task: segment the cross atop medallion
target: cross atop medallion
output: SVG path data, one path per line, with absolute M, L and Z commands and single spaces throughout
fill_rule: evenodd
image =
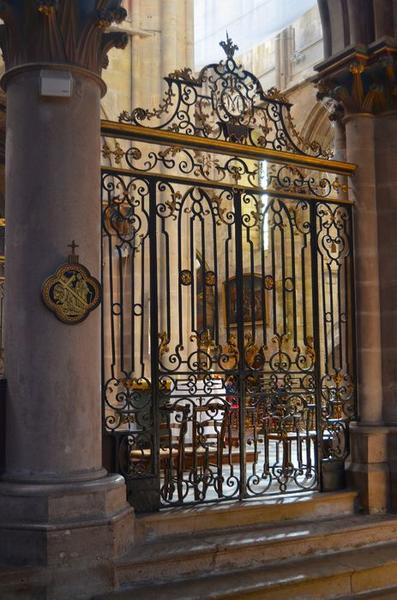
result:
M 70 248 L 71 248 L 71 254 L 69 254 L 69 262 L 70 264 L 74 264 L 78 263 L 79 259 L 79 256 L 75 253 L 75 249 L 79 247 L 78 243 L 77 245 L 75 241 L 76 240 L 72 240 L 72 243 L 67 246 Z

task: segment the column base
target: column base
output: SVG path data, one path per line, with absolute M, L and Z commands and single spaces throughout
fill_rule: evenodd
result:
M 397 512 L 397 428 L 395 425 L 389 427 L 388 446 L 388 451 L 390 474 L 390 510 L 393 512 Z
M 126 490 L 124 480 L 120 475 L 109 475 L 100 479 L 79 483 L 33 484 L 0 482 L 0 567 L 19 567 L 14 587 L 21 584 L 24 579 L 23 573 L 28 572 L 29 588 L 42 590 L 37 597 L 51 599 L 90 598 L 93 594 L 113 589 L 113 561 L 124 554 L 133 541 L 134 535 L 133 509 L 126 501 Z M 0 577 L 0 592 L 3 587 L 4 577 Z M 11 588 L 6 598 L 14 598 Z M 0 572 L 7 573 L 8 569 L 2 568 Z
M 388 460 L 388 437 L 389 429 L 381 425 L 375 426 L 362 425 L 358 423 L 352 423 L 350 429 L 351 459 L 347 471 L 347 479 L 349 486 L 357 490 L 359 494 L 358 500 L 361 510 L 371 514 L 388 512 L 390 505 L 390 476 Z

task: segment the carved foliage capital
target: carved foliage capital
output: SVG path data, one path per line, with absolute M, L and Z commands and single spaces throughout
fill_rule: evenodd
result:
M 113 47 L 124 48 L 128 42 L 126 34 L 119 32 L 107 32 L 108 27 L 114 22 L 121 23 L 126 16 L 126 10 L 120 6 L 122 0 L 0 0 L 0 16 L 5 24 L 0 26 L 0 45 L 7 70 L 28 63 L 64 63 L 79 66 L 100 74 L 102 68 L 107 66 L 107 53 Z
M 319 100 L 327 99 L 332 101 L 333 105 L 338 107 L 338 111 L 346 114 L 361 113 L 379 114 L 383 112 L 397 109 L 397 68 L 396 57 L 389 55 L 384 55 L 376 59 L 362 62 L 355 60 L 348 64 L 345 69 L 334 75 L 318 80 L 316 85 L 318 89 L 317 96 Z

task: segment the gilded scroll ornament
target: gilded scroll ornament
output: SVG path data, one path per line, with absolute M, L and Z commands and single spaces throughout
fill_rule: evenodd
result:
M 101 287 L 99 282 L 90 273 L 87 268 L 80 264 L 78 255 L 74 253 L 77 246 L 73 240 L 71 246 L 73 252 L 69 255 L 68 262 L 60 266 L 53 275 L 46 279 L 42 288 L 42 297 L 43 301 L 49 310 L 62 322 L 68 324 L 74 324 L 79 323 L 85 319 L 91 311 L 95 309 L 99 304 L 101 299 Z

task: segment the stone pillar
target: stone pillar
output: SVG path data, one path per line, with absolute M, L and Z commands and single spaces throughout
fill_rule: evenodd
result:
M 357 303 L 356 321 L 357 327 L 357 354 L 359 422 L 351 425 L 351 455 L 350 476 L 352 484 L 360 491 L 360 503 L 368 512 L 382 512 L 386 510 L 388 501 L 387 429 L 383 427 L 382 414 L 382 350 L 380 304 L 380 290 L 378 252 L 378 222 L 376 188 L 374 124 L 375 118 L 372 114 L 356 113 L 345 117 L 346 135 L 346 159 L 359 166 L 351 182 L 352 193 L 355 205 L 355 284 Z
M 114 20 L 121 20 L 126 14 L 119 1 L 10 2 L 1 3 L 0 16 L 4 21 L 0 38 L 6 66 L 3 86 L 7 93 L 6 179 L 7 264 L 6 271 L 6 372 L 7 384 L 6 466 L 0 485 L 0 562 L 15 565 L 33 565 L 43 569 L 41 585 L 46 591 L 46 598 L 89 598 L 94 592 L 112 588 L 111 561 L 127 548 L 133 532 L 132 510 L 126 502 L 124 481 L 120 476 L 108 475 L 102 467 L 101 448 L 100 310 L 95 310 L 79 325 L 67 325 L 57 320 L 41 301 L 41 285 L 66 259 L 70 242 L 76 240 L 81 261 L 97 279 L 100 275 L 100 209 L 99 205 L 100 151 L 100 96 L 106 91 L 99 74 L 111 46 L 122 46 L 125 40 L 104 31 Z M 51 96 L 42 87 L 43 77 L 50 83 L 72 81 L 70 93 Z M 66 566 L 71 572 L 66 581 L 61 572 Z
M 178 36 L 176 35 L 178 18 L 178 0 L 169 0 L 166 2 L 161 2 L 161 65 L 162 77 L 166 76 L 170 73 L 177 67 L 178 59 L 177 51 L 178 45 Z
M 194 0 L 185 0 L 185 61 L 185 65 L 194 65 L 194 45 L 195 47 L 194 38 Z
M 131 63 L 132 67 L 131 78 L 131 109 L 134 109 L 135 107 L 144 105 L 141 100 L 141 88 L 140 84 L 142 79 L 140 50 L 141 52 L 141 36 L 139 33 L 141 26 L 141 9 L 140 0 L 135 0 L 132 4 L 131 18 L 132 22 L 132 29 L 134 30 L 131 37 Z
M 397 403 L 397 379 L 395 373 L 395 360 L 397 353 L 397 331 L 395 323 L 397 294 L 396 273 L 397 266 L 395 233 L 397 212 L 396 171 L 393 151 L 397 129 L 397 103 L 395 92 L 397 61 L 394 50 L 397 46 L 397 4 L 395 0 L 347 0 L 343 11 L 342 3 L 331 0 L 318 0 L 325 42 L 325 61 L 317 66 L 320 95 L 331 98 L 342 104 L 349 117 L 346 125 L 347 159 L 357 163 L 357 173 L 352 182 L 356 199 L 356 224 L 355 241 L 357 261 L 356 270 L 357 279 L 359 391 L 358 397 L 360 424 L 352 429 L 352 473 L 361 492 L 361 503 L 369 512 L 384 510 L 387 506 L 395 508 L 394 491 L 397 485 L 396 445 Z M 389 480 L 387 464 L 391 473 L 391 491 L 387 489 Z M 366 117 L 361 113 L 369 113 L 374 116 Z
M 376 176 L 379 243 L 380 284 L 382 341 L 383 354 L 382 359 L 383 404 L 383 417 L 385 422 L 389 427 L 389 455 L 391 494 L 391 506 L 393 510 L 397 510 L 397 375 L 396 371 L 397 349 L 397 239 L 396 235 L 397 219 L 397 173 L 395 167 L 395 153 L 397 149 L 397 111 L 393 111 L 380 115 L 376 119 L 375 139 L 376 149 Z

